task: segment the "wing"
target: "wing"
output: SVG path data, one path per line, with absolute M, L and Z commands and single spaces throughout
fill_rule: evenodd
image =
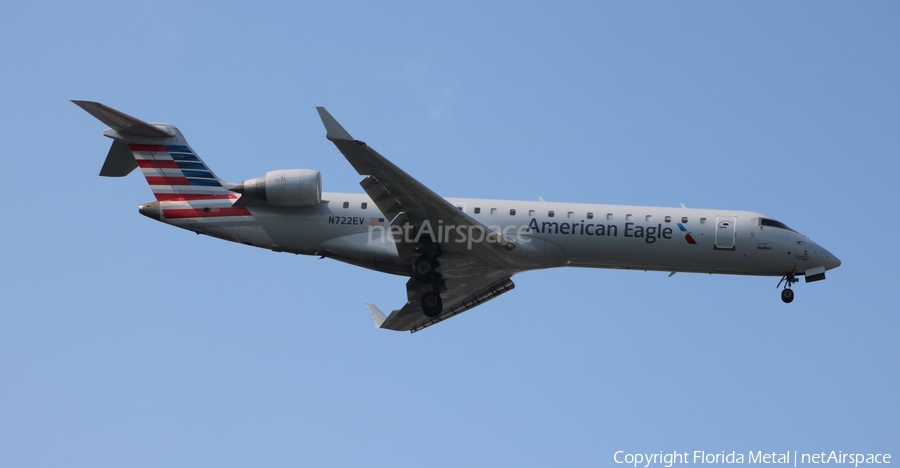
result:
M 446 290 L 441 293 L 444 303 L 443 311 L 437 317 L 429 317 L 424 315 L 420 302 L 422 295 L 426 292 L 414 277 L 407 284 L 408 301 L 400 310 L 394 310 L 387 318 L 372 304 L 367 305 L 374 318 L 377 327 L 393 330 L 415 332 L 445 320 L 477 306 L 510 290 L 514 289 L 515 285 L 511 280 L 509 274 L 498 270 L 484 274 L 467 278 L 455 278 L 445 280 Z
M 456 315 L 514 288 L 511 271 L 506 268 L 510 263 L 508 256 L 516 244 L 478 222 L 441 197 L 361 141 L 356 140 L 322 107 L 316 107 L 327 131 L 327 136 L 361 176 L 366 176 L 360 184 L 392 226 L 412 225 L 414 230 L 426 225 L 435 228 L 453 226 L 452 232 L 467 239 L 434 237 L 426 239 L 399 234 L 399 230 L 393 232 L 401 260 L 409 263 L 411 272 L 413 262 L 429 251 L 427 247 L 432 244 L 438 244 L 439 278 L 433 282 L 424 282 L 414 277 L 407 284 L 407 304 L 386 317 L 373 305 L 368 306 L 377 326 L 393 330 L 414 332 Z M 426 316 L 421 302 L 425 295 L 439 293 L 441 302 L 440 313 L 431 310 L 431 316 Z M 467 242 L 476 238 L 479 242 Z
M 367 176 L 360 184 L 376 205 L 393 225 L 408 223 L 414 226 L 428 225 L 433 229 L 439 226 L 461 226 L 468 236 L 485 240 L 474 244 L 455 241 L 442 243 L 441 248 L 444 252 L 474 253 L 486 261 L 500 265 L 497 257 L 513 250 L 517 244 L 506 239 L 467 215 L 392 163 L 363 142 L 356 140 L 322 107 L 316 107 L 327 131 L 327 136 L 357 171 L 361 175 Z M 413 253 L 416 246 L 406 240 L 397 238 L 400 255 Z

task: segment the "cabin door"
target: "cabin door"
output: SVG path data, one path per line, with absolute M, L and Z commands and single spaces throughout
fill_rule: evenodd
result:
M 735 250 L 736 226 L 736 217 L 722 216 L 717 216 L 716 221 L 715 248 L 717 250 Z

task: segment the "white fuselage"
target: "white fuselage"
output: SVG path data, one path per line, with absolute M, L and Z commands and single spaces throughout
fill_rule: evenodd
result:
M 566 266 L 774 276 L 801 275 L 809 268 L 824 267 L 829 270 L 841 264 L 836 257 L 803 235 L 785 228 L 761 224 L 760 219 L 770 219 L 759 213 L 743 211 L 528 201 L 446 198 L 450 202 L 481 223 L 526 247 L 514 252 L 508 264 L 497 266 L 507 270 L 518 271 Z M 379 271 L 408 275 L 408 263 L 394 262 L 398 255 L 395 245 L 382 234 L 391 224 L 365 194 L 322 193 L 322 204 L 306 207 L 282 208 L 264 206 L 247 208 L 252 216 L 243 218 L 225 217 L 168 219 L 166 211 L 188 208 L 213 211 L 230 207 L 235 200 L 169 201 L 159 203 L 158 210 L 149 215 L 142 206 L 142 213 L 173 225 L 224 239 L 277 251 L 310 255 L 321 255 Z M 440 242 L 453 230 L 453 226 L 431 226 L 433 238 Z M 465 255 L 465 242 L 457 246 L 446 244 L 453 253 Z

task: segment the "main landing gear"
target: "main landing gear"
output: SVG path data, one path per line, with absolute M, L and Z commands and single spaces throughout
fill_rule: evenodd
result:
M 781 293 L 781 298 L 784 303 L 791 303 L 794 298 L 794 293 L 791 288 L 792 284 L 799 281 L 792 272 L 791 274 L 786 275 L 781 279 L 776 287 L 780 287 L 783 282 L 784 284 L 784 288 Z
M 431 291 L 424 294 L 421 299 L 420 302 L 423 312 L 427 317 L 434 318 L 439 316 L 442 310 L 442 301 L 439 291 Z
M 424 289 L 431 289 L 423 294 L 420 299 L 420 305 L 425 316 L 432 318 L 438 317 L 443 309 L 442 299 L 440 293 L 443 288 L 443 281 L 440 274 L 436 270 L 439 265 L 437 258 L 440 254 L 440 249 L 434 243 L 426 245 L 426 252 L 413 262 L 412 269 L 413 276 L 415 280 L 424 286 Z M 431 288 L 427 287 L 431 284 Z
M 435 269 L 440 265 L 434 256 L 425 254 L 418 258 L 413 264 L 413 275 L 417 281 L 423 284 L 427 284 L 432 282 L 438 274 Z

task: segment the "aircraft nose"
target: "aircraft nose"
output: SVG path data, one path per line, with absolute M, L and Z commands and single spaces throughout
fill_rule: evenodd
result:
M 818 247 L 819 252 L 818 252 L 822 259 L 827 271 L 840 266 L 842 262 L 834 255 L 825 249 L 820 247 Z

